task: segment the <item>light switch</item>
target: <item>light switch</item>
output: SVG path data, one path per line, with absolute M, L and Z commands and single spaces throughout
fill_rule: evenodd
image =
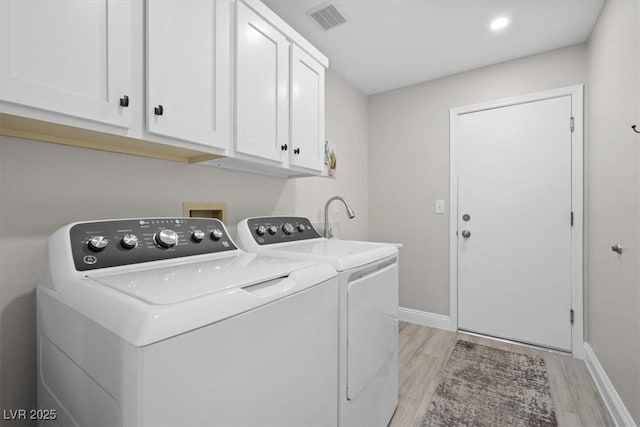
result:
M 444 214 L 445 212 L 445 204 L 444 200 L 436 200 L 435 203 L 435 213 L 438 214 Z

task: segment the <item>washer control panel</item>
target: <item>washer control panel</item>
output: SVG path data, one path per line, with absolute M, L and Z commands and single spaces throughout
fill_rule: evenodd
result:
M 311 224 L 308 218 L 302 217 L 261 217 L 259 218 L 250 218 L 246 221 L 251 234 L 258 245 L 265 245 L 320 238 L 321 236 Z
M 228 251 L 237 249 L 223 224 L 218 219 L 188 218 L 149 218 L 145 219 L 135 219 L 89 222 L 76 224 L 70 230 L 71 251 L 76 270 L 83 271 L 189 256 Z

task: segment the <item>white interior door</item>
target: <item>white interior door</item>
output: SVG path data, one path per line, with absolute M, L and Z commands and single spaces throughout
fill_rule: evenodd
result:
M 572 349 L 570 312 L 571 304 L 572 238 L 571 234 L 572 172 L 571 95 L 462 114 L 458 120 L 458 325 L 461 329 L 568 351 Z

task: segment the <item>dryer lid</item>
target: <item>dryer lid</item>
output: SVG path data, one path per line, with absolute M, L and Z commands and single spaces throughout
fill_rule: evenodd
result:
M 399 253 L 396 246 L 390 244 L 332 239 L 315 239 L 304 242 L 295 242 L 278 245 L 272 245 L 265 250 L 266 253 L 270 253 L 289 258 L 299 260 L 306 260 L 325 263 L 329 264 L 338 271 L 343 271 L 358 267 L 381 260 Z

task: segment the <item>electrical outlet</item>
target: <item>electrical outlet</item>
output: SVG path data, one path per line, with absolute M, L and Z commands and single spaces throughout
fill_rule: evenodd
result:
M 445 205 L 444 200 L 436 200 L 435 203 L 435 213 L 438 214 L 444 214 L 445 212 Z

